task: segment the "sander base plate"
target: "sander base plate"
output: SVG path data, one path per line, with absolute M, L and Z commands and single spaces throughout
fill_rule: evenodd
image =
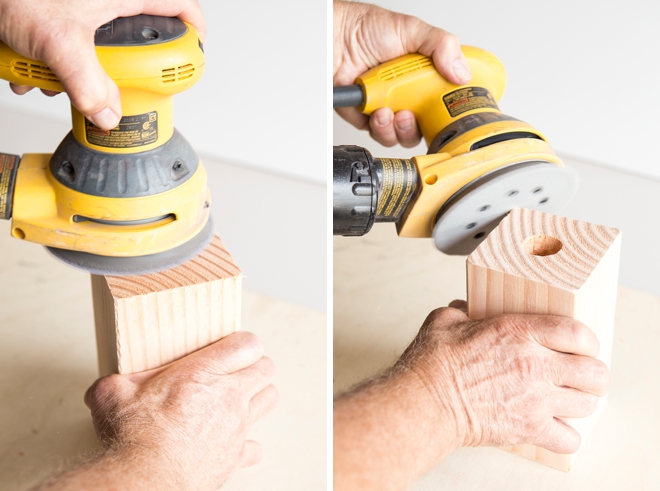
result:
M 214 235 L 213 221 L 209 215 L 207 222 L 201 231 L 187 242 L 167 251 L 143 256 L 129 257 L 116 257 L 104 256 L 78 251 L 74 251 L 51 247 L 46 247 L 47 251 L 54 257 L 68 265 L 97 275 L 126 276 L 154 273 L 175 267 L 193 258 L 203 251 L 211 241 Z
M 530 161 L 510 165 L 484 175 L 465 186 L 452 196 L 440 210 L 433 232 L 433 236 L 436 247 L 442 252 L 452 255 L 469 255 L 475 249 L 513 208 L 525 208 L 552 213 L 558 213 L 577 191 L 578 183 L 578 175 L 573 169 L 559 166 L 545 161 Z

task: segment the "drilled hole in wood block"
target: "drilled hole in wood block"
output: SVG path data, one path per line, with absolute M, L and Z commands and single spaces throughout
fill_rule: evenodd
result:
M 541 256 L 547 256 L 556 254 L 561 250 L 563 246 L 560 240 L 554 237 L 547 235 L 533 235 L 524 240 L 524 248 L 526 253 L 530 255 Z

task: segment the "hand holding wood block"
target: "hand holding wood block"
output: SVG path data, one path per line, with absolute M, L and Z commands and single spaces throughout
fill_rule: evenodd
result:
M 92 275 L 92 285 L 100 375 L 134 373 L 162 366 L 210 344 L 231 333 L 240 330 L 241 273 L 219 237 L 215 236 L 205 250 L 192 260 L 169 270 L 153 274 L 117 277 Z
M 474 320 L 501 314 L 548 314 L 566 316 L 579 320 L 596 333 L 600 343 L 599 359 L 610 367 L 613 336 L 614 310 L 616 301 L 621 235 L 617 229 L 601 226 L 530 210 L 514 209 L 467 259 L 468 315 Z M 570 471 L 575 455 L 561 455 L 530 445 L 516 445 L 505 449 L 512 452 L 561 470 Z M 601 398 L 596 412 L 590 417 L 566 421 L 580 433 L 583 442 L 593 427 L 606 401 Z

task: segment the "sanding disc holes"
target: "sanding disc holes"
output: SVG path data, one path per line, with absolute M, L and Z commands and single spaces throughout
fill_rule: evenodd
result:
M 526 238 L 523 244 L 525 252 L 530 255 L 541 256 L 547 256 L 556 254 L 561 250 L 563 246 L 561 241 L 554 237 L 547 235 L 536 235 Z

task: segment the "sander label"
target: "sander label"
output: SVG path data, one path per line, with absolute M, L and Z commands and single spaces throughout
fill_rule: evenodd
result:
M 11 219 L 13 191 L 17 172 L 20 160 L 18 156 L 6 154 L 0 154 L 0 219 Z
M 383 186 L 378 201 L 376 215 L 390 217 L 397 219 L 400 217 L 404 210 L 405 205 L 414 191 L 415 185 L 415 175 L 412 161 L 405 159 L 400 159 L 380 158 L 382 169 L 382 174 Z
M 443 101 L 451 117 L 455 117 L 468 111 L 485 108 L 499 110 L 498 106 L 493 96 L 487 89 L 479 87 L 466 87 L 451 92 L 443 96 Z
M 85 129 L 87 141 L 91 144 L 104 147 L 115 148 L 126 148 L 137 147 L 155 143 L 158 138 L 158 119 L 157 112 L 153 111 L 145 114 L 122 117 L 118 126 L 108 131 L 99 128 L 88 120 L 85 120 Z

